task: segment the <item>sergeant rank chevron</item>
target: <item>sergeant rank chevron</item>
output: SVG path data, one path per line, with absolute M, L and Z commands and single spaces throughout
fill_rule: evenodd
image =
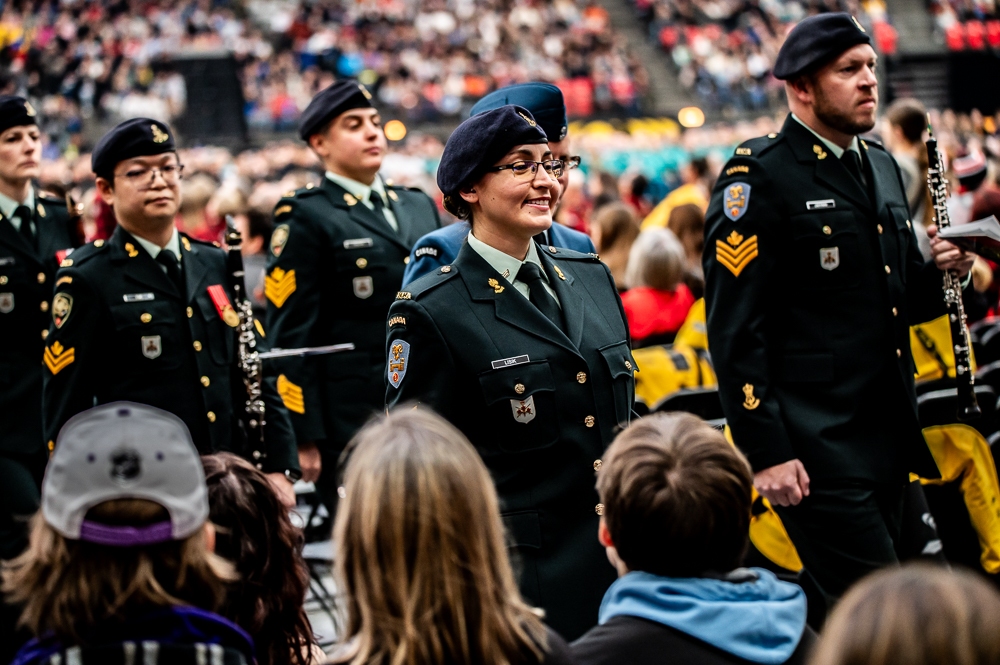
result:
M 285 271 L 279 267 L 275 267 L 271 273 L 265 277 L 265 295 L 277 308 L 281 308 L 286 301 L 296 291 L 296 281 L 295 270 Z
M 738 277 L 743 270 L 758 254 L 757 235 L 752 236 L 744 240 L 743 236 L 734 230 L 727 238 L 725 243 L 721 240 L 716 240 L 716 260 Z

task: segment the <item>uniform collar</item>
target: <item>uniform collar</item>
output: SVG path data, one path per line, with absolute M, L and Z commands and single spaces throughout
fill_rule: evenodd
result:
M 797 122 L 804 127 L 828 148 L 834 155 L 837 159 L 841 159 L 845 153 L 845 149 L 822 136 L 793 113 L 790 113 L 791 117 Z M 848 148 L 856 152 L 860 156 L 861 154 L 858 137 L 854 135 Z
M 30 209 L 34 210 L 35 195 L 33 187 L 29 186 L 29 192 L 24 202 L 18 202 L 0 193 L 0 212 L 5 217 L 14 223 L 13 216 L 16 209 L 22 205 L 26 206 Z M 20 220 L 17 223 L 19 226 Z
M 384 205 L 388 205 L 384 185 L 379 175 L 376 175 L 374 180 L 370 186 L 328 170 L 324 175 L 330 180 L 344 189 L 360 201 L 368 201 L 370 196 L 373 191 L 380 196 Z
M 525 259 L 521 261 L 487 244 L 475 237 L 473 230 L 468 237 L 468 245 L 509 282 L 513 284 L 520 268 L 523 263 L 532 263 L 543 269 L 541 274 L 545 277 L 545 271 L 538 257 L 535 241 L 531 242 Z
M 181 255 L 179 233 L 174 226 L 172 234 L 166 245 L 162 249 L 172 251 L 178 261 L 182 260 Z M 147 251 L 151 257 L 155 260 L 159 254 L 161 250 L 159 246 L 147 240 L 133 234 L 129 234 L 133 236 L 137 243 Z

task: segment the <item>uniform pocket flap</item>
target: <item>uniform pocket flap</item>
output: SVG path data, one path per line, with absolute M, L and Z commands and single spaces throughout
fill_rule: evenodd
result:
M 170 303 L 163 301 L 155 301 L 136 302 L 111 305 L 110 309 L 116 328 L 121 329 L 137 326 L 141 326 L 161 324 L 173 321 L 175 317 Z
M 520 512 L 501 514 L 513 547 L 521 547 L 542 548 L 539 515 L 535 510 Z
M 612 379 L 616 379 L 622 376 L 631 377 L 636 366 L 633 356 L 626 340 L 597 349 L 602 355 L 609 369 Z
M 364 271 L 388 266 L 384 248 L 375 246 L 352 248 L 334 250 L 334 261 L 337 272 L 346 273 Z
M 555 387 L 551 370 L 548 361 L 536 361 L 482 373 L 479 377 L 482 392 L 487 405 L 491 405 L 505 399 L 509 400 L 513 399 L 522 400 L 538 392 L 554 392 Z
M 834 363 L 832 354 L 824 353 L 817 353 L 813 354 L 790 354 L 785 356 L 782 375 L 785 381 L 802 382 L 821 382 L 832 381 L 834 377 Z

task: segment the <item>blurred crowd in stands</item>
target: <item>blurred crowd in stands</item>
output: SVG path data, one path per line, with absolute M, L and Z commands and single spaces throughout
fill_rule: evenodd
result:
M 293 130 L 300 113 L 314 94 L 338 77 L 356 77 L 371 88 L 380 103 L 411 122 L 459 117 L 478 98 L 495 88 L 529 80 L 555 81 L 564 91 L 570 115 L 583 117 L 600 111 L 634 116 L 648 84 L 644 67 L 610 26 L 608 13 L 596 3 L 579 0 L 406 0 L 351 2 L 328 0 L 301 3 L 225 0 L 170 0 L 162 3 L 139 0 L 73 0 L 65 2 L 3 3 L 0 13 L 0 89 L 36 100 L 49 121 L 43 130 L 55 137 L 62 153 L 79 145 L 82 125 L 93 116 L 115 120 L 143 115 L 169 122 L 185 112 L 186 84 L 171 61 L 200 54 L 231 52 L 236 61 L 246 101 L 245 114 L 251 127 L 280 131 Z
M 647 25 L 650 40 L 660 45 L 669 55 L 678 70 L 681 83 L 714 109 L 765 109 L 784 98 L 783 86 L 770 76 L 771 67 L 788 31 L 802 18 L 824 11 L 847 11 L 856 16 L 873 36 L 878 50 L 884 54 L 895 53 L 897 33 L 888 20 L 884 3 L 880 0 L 860 4 L 857 0 L 805 0 L 790 2 L 747 0 L 710 1 L 702 0 L 632 0 L 638 14 Z

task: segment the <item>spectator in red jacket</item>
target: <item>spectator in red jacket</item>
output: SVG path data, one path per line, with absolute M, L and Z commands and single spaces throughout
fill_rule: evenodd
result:
M 641 232 L 631 249 L 625 273 L 625 282 L 629 290 L 622 294 L 622 301 L 628 321 L 634 347 L 639 347 L 670 343 L 685 319 L 694 301 L 691 291 L 682 281 L 685 270 L 685 254 L 683 246 L 672 231 L 660 227 Z

